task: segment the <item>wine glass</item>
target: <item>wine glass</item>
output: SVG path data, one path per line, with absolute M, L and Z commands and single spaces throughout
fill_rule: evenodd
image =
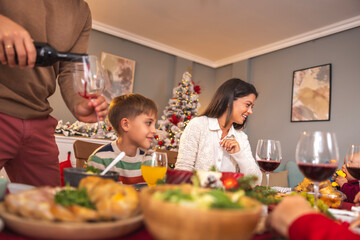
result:
M 261 139 L 259 139 L 257 144 L 256 151 L 256 160 L 260 168 L 265 171 L 266 179 L 266 186 L 268 189 L 269 185 L 269 173 L 275 170 L 280 164 L 280 162 L 282 158 L 280 142 L 275 140 Z
M 167 170 L 167 165 L 168 161 L 167 158 L 167 154 L 164 152 L 149 151 L 144 154 L 143 159 L 141 165 L 141 172 L 144 179 L 150 188 L 151 187 L 156 186 L 156 182 L 164 178 Z
M 338 166 L 338 162 L 339 156 L 338 147 L 335 134 L 331 132 L 325 132 L 317 131 L 309 132 L 305 131 L 301 133 L 301 134 L 296 147 L 296 162 L 300 170 L 304 176 L 308 178 L 314 182 L 314 208 L 317 209 L 317 200 L 319 193 L 319 183 L 330 178 L 336 170 Z
M 351 144 L 348 149 L 347 154 L 344 160 L 344 163 L 350 175 L 352 175 L 355 179 L 359 180 L 359 187 L 360 185 L 360 145 L 357 145 Z
M 72 60 L 72 67 L 71 69 L 74 79 L 73 85 L 76 92 L 82 97 L 88 99 L 92 101 L 102 94 L 104 90 L 106 84 L 106 80 L 105 75 L 101 66 L 96 56 L 90 55 L 76 58 Z M 100 120 L 97 114 L 97 120 L 98 124 L 96 133 L 90 137 L 103 138 L 105 135 L 103 128 L 104 124 Z

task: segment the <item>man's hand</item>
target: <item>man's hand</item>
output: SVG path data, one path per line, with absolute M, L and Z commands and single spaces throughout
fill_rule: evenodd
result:
M 5 16 L 1 15 L 0 16 L 0 62 L 3 64 L 8 64 L 11 68 L 16 66 L 15 56 L 15 52 L 17 56 L 17 60 L 19 67 L 23 68 L 28 67 L 34 67 L 35 62 L 36 58 L 36 50 L 34 46 L 33 41 L 30 35 L 24 28 Z
M 289 228 L 294 221 L 301 216 L 307 214 L 311 213 L 315 213 L 315 211 L 305 199 L 304 197 L 300 196 L 290 196 L 284 198 L 276 207 L 268 217 L 267 220 L 267 224 L 274 228 L 277 232 L 286 237 L 288 237 Z
M 103 96 L 99 96 L 98 98 L 92 101 L 87 100 L 85 99 L 79 104 L 74 108 L 75 116 L 79 121 L 90 123 L 94 123 L 97 122 L 97 115 L 100 121 L 104 120 L 106 116 L 108 113 L 108 104 Z

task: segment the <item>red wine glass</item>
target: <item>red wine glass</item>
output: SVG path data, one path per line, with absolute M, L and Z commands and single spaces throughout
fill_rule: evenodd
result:
M 103 90 L 104 91 L 106 80 L 103 70 L 96 56 L 89 55 L 73 59 L 72 63 L 72 72 L 74 79 L 73 85 L 76 92 L 82 97 L 88 99 L 92 101 L 102 94 Z M 103 138 L 105 134 L 102 126 L 104 126 L 99 119 L 97 114 L 97 129 L 96 133 L 90 137 Z
M 352 175 L 355 179 L 359 180 L 359 187 L 360 185 L 360 145 L 357 145 L 351 144 L 348 149 L 347 154 L 344 160 L 344 163 L 350 175 Z
M 269 187 L 269 173 L 274 171 L 280 164 L 282 157 L 280 142 L 275 140 L 261 139 L 259 139 L 257 144 L 256 153 L 256 160 L 260 168 L 264 171 L 265 171 L 266 179 L 266 187 Z
M 300 170 L 304 176 L 308 178 L 314 182 L 314 208 L 317 209 L 317 200 L 319 193 L 319 183 L 326 180 L 330 178 L 336 170 L 338 166 L 338 162 L 339 156 L 338 147 L 335 134 L 330 132 L 325 132 L 317 131 L 309 132 L 305 131 L 301 133 L 301 134 L 296 147 L 296 162 Z

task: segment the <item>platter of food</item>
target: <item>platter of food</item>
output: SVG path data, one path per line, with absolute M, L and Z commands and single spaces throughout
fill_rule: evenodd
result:
M 25 236 L 36 238 L 53 239 L 86 239 L 90 240 L 111 238 L 123 236 L 132 232 L 141 227 L 143 223 L 143 215 L 141 214 L 125 219 L 121 220 L 98 222 L 57 222 L 42 220 L 37 220 L 24 218 L 15 214 L 9 213 L 5 208 L 4 203 L 0 203 L 0 214 L 4 221 L 6 226 L 15 232 L 16 232 Z
M 320 199 L 327 205 L 331 208 L 337 208 L 335 209 L 341 208 L 342 204 L 346 198 L 346 195 L 338 190 L 332 186 L 330 180 L 320 182 L 319 187 L 319 199 Z M 310 179 L 304 178 L 304 179 L 299 185 L 295 187 L 295 191 L 300 192 L 306 192 L 307 194 L 314 195 L 314 183 Z
M 55 187 L 37 187 L 6 195 L 4 200 L 0 205 L 0 215 L 8 228 L 18 233 L 29 237 L 49 239 L 103 239 L 123 236 L 141 227 L 143 223 L 143 216 L 140 209 L 138 192 L 131 186 L 122 185 L 110 179 L 105 179 L 93 176 L 80 180 L 79 188 L 67 187 L 63 188 Z

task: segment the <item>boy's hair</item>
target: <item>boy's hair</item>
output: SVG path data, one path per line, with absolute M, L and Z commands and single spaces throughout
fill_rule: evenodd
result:
M 111 124 L 115 131 L 119 134 L 121 129 L 120 123 L 123 118 L 127 118 L 132 119 L 139 115 L 144 113 L 148 115 L 153 114 L 157 115 L 158 111 L 156 104 L 154 101 L 139 94 L 132 93 L 116 97 L 111 101 L 108 114 L 108 118 Z

